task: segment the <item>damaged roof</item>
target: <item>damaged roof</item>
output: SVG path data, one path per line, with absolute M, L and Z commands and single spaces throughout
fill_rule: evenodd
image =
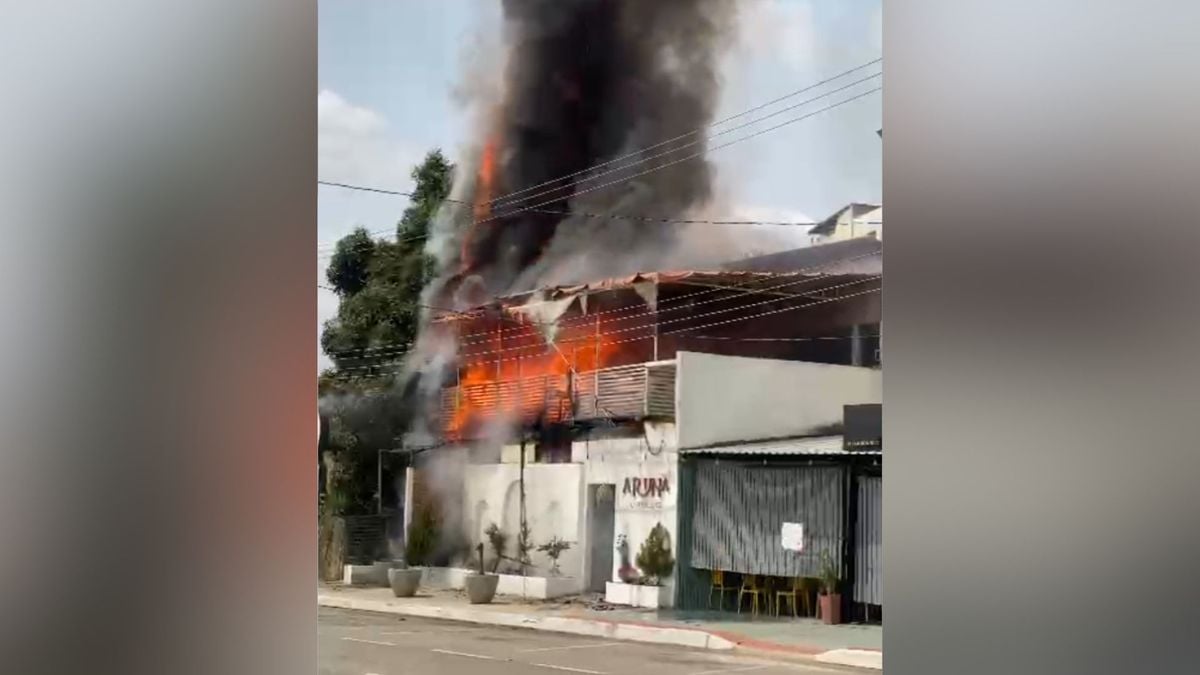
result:
M 478 317 L 482 311 L 491 308 L 521 309 L 543 304 L 569 304 L 570 300 L 595 293 L 631 289 L 647 298 L 648 303 L 652 304 L 659 285 L 673 284 L 686 285 L 752 293 L 770 291 L 777 295 L 801 297 L 819 292 L 825 286 L 843 283 L 852 279 L 868 277 L 875 273 L 869 270 L 859 272 L 847 271 L 831 274 L 820 271 L 753 271 L 730 269 L 719 271 L 699 271 L 695 270 L 648 272 L 599 280 L 584 284 L 549 286 L 521 293 L 499 296 L 489 303 L 462 312 L 441 314 L 435 321 L 451 321 Z M 824 280 L 813 284 L 806 283 L 802 290 L 792 291 L 788 280 L 796 279 L 796 283 L 805 278 Z

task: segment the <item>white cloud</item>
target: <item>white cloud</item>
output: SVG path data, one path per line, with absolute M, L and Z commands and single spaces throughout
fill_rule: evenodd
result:
M 393 138 L 387 119 L 377 111 L 350 103 L 335 91 L 323 90 L 318 93 L 318 176 L 323 180 L 390 189 L 403 190 L 411 186 L 410 169 L 420 161 L 421 155 Z M 355 226 L 362 225 L 371 230 L 387 229 L 395 221 L 404 205 L 403 200 L 366 193 L 327 188 L 321 191 L 318 218 L 319 239 L 326 243 L 335 241 Z M 337 315 L 338 299 L 333 292 L 317 287 L 317 335 L 326 320 Z M 318 286 L 327 284 L 325 270 L 331 250 L 326 246 L 317 260 Z M 318 349 L 317 369 L 330 366 L 332 361 Z
M 369 108 L 354 105 L 335 92 L 323 89 L 318 95 L 318 170 L 322 180 L 352 183 L 392 189 L 402 189 L 411 183 L 409 174 L 413 165 L 419 161 L 419 155 L 392 138 L 387 120 L 379 113 Z

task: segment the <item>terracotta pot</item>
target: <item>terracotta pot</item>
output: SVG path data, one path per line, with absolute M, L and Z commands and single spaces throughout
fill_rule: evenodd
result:
M 394 568 L 387 571 L 388 580 L 395 596 L 398 597 L 410 597 L 414 596 L 418 588 L 422 574 L 422 568 L 408 568 L 404 569 Z
M 823 624 L 841 624 L 841 598 L 840 594 L 823 594 L 818 597 L 819 610 Z
M 470 604 L 488 604 L 493 600 L 499 583 L 499 575 L 493 574 L 482 574 L 472 573 L 465 576 L 465 586 Z

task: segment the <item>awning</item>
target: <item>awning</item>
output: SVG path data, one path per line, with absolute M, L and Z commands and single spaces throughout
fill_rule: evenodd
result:
M 881 456 L 882 450 L 847 451 L 843 447 L 843 435 L 831 435 L 829 436 L 815 436 L 747 442 L 681 450 L 681 454 L 690 455 L 732 455 L 767 456 Z

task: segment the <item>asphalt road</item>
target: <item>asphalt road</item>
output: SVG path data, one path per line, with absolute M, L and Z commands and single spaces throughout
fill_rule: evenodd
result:
M 664 675 L 714 675 L 743 672 L 758 675 L 794 675 L 859 672 L 822 665 L 772 661 L 717 652 L 628 642 L 620 642 L 539 631 L 448 622 L 320 607 L 318 622 L 319 673 L 333 675 L 518 675 L 561 675 L 566 672 L 587 675 L 645 674 Z

